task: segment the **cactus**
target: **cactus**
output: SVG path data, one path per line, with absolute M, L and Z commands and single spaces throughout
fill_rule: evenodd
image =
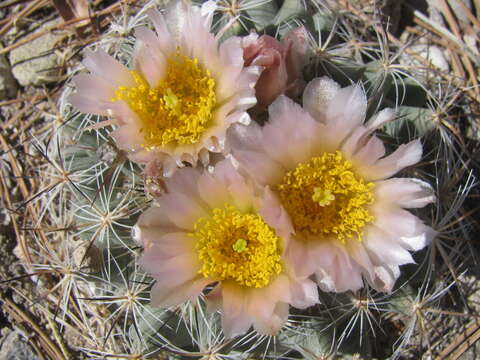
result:
M 437 75 L 427 69 L 403 65 L 399 60 L 403 49 L 390 44 L 380 22 L 368 26 L 363 34 L 354 30 L 353 20 L 340 11 L 313 0 L 305 1 L 219 0 L 212 28 L 225 39 L 233 35 L 245 36 L 252 30 L 280 38 L 290 29 L 303 24 L 308 32 L 308 52 L 303 74 L 306 81 L 325 74 L 344 85 L 359 83 L 367 90 L 369 102 L 368 115 L 387 107 L 398 108 L 398 119 L 380 129 L 381 136 L 391 148 L 421 136 L 425 155 L 421 164 L 402 173 L 426 180 L 434 187 L 437 197 L 435 205 L 413 212 L 439 233 L 427 249 L 415 254 L 416 265 L 402 266 L 403 272 L 391 294 L 380 293 L 367 287 L 354 293 L 320 293 L 320 304 L 305 310 L 293 310 L 285 327 L 276 337 L 261 336 L 253 330 L 232 340 L 224 337 L 218 313 L 208 313 L 203 297 L 173 309 L 161 309 L 150 304 L 149 291 L 154 280 L 137 264 L 143 249 L 133 240 L 132 227 L 152 200 L 145 192 L 142 166 L 131 162 L 110 137 L 108 128 L 93 128 L 102 119 L 76 111 L 66 100 L 73 89 L 67 86 L 60 100 L 60 109 L 64 122 L 56 125 L 48 141 L 40 139 L 38 147 L 50 161 L 43 170 L 44 186 L 55 190 L 39 194 L 43 217 L 47 217 L 51 227 L 68 230 L 49 235 L 60 249 L 52 252 L 47 242 L 40 250 L 50 259 L 47 263 L 34 265 L 39 270 L 55 271 L 60 278 L 58 285 L 63 294 L 56 321 L 61 331 L 66 331 L 66 324 L 74 328 L 83 343 L 78 348 L 83 357 L 91 359 L 116 358 L 190 358 L 214 359 L 295 358 L 316 359 L 334 356 L 344 359 L 374 358 L 379 359 L 418 358 L 418 352 L 432 352 L 429 325 L 436 313 L 449 309 L 450 304 L 445 299 L 455 286 L 454 282 L 463 270 L 462 251 L 470 235 L 471 226 L 463 215 L 467 196 L 474 184 L 462 147 L 448 119 L 457 105 L 452 100 L 459 94 L 442 81 L 432 83 L 430 79 Z M 89 47 L 103 49 L 127 66 L 131 64 L 135 29 L 146 24 L 146 10 L 161 7 L 151 0 L 134 14 L 125 13 L 101 40 Z

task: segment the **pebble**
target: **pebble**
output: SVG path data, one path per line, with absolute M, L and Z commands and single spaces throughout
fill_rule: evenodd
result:
M 61 60 L 55 50 L 62 36 L 51 31 L 40 37 L 10 51 L 9 59 L 12 67 L 12 73 L 16 80 L 23 86 L 30 86 L 28 85 L 38 86 L 47 83 L 54 82 L 59 80 L 60 72 L 58 68 L 61 64 Z M 47 23 L 31 34 L 46 31 L 44 30 L 58 23 L 58 19 Z

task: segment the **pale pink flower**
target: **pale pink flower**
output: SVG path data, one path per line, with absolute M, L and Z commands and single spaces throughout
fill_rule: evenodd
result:
M 304 86 L 304 82 L 302 79 L 302 69 L 305 62 L 305 55 L 307 48 L 306 32 L 304 27 L 299 27 L 287 33 L 281 42 L 268 35 L 259 36 L 253 33 L 243 39 L 244 59 L 246 65 L 260 65 L 263 69 L 255 87 L 257 100 L 258 101 L 257 108 L 264 109 L 269 105 L 281 94 L 285 93 L 292 96 L 300 94 Z
M 303 98 L 303 108 L 284 96 L 279 97 L 269 108 L 269 121 L 263 128 L 253 123 L 249 126 L 236 126 L 231 129 L 230 137 L 233 156 L 246 171 L 262 185 L 268 185 L 287 211 L 294 227 L 294 232 L 287 251 L 293 260 L 298 275 L 315 274 L 321 290 L 340 292 L 359 289 L 364 286 L 364 279 L 378 291 L 390 291 L 399 275 L 399 266 L 414 262 L 409 251 L 419 250 L 426 246 L 435 232 L 405 208 L 422 208 L 435 200 L 430 185 L 415 178 L 391 178 L 395 173 L 420 161 L 423 149 L 419 140 L 402 145 L 390 155 L 386 155 L 384 144 L 373 132 L 394 117 L 394 110 L 384 109 L 364 124 L 367 105 L 365 93 L 358 84 L 343 88 L 329 78 L 316 78 L 306 86 Z
M 217 163 L 212 172 L 191 168 L 180 169 L 166 181 L 167 193 L 158 198 L 158 206 L 154 206 L 141 215 L 135 227 L 135 238 L 144 248 L 141 265 L 156 281 L 151 291 L 151 304 L 167 308 L 179 305 L 189 300 L 194 301 L 209 284 L 214 287 L 206 296 L 207 308 L 212 311 L 218 310 L 222 311 L 222 323 L 225 336 L 230 338 L 243 333 L 253 326 L 257 332 L 267 335 L 275 335 L 287 321 L 290 304 L 299 308 L 305 308 L 319 302 L 316 284 L 307 278 L 298 278 L 289 258 L 284 253 L 292 228 L 286 213 L 268 189 L 261 191 L 236 171 L 229 159 Z
M 171 1 L 164 15 L 154 10 L 147 12 L 156 31 L 141 26 L 134 31 L 136 39 L 133 70 L 128 69 L 101 50 L 87 52 L 83 64 L 90 70 L 91 74 L 81 74 L 73 77 L 78 91 L 70 97 L 70 102 L 81 111 L 107 116 L 112 118 L 99 126 L 114 124 L 118 126 L 112 133 L 120 149 L 128 151 L 130 160 L 143 163 L 156 159 L 163 165 L 165 175 L 170 175 L 175 168 L 185 162 L 195 165 L 199 159 L 206 165 L 209 160 L 209 152 L 222 152 L 224 144 L 226 129 L 233 123 L 249 123 L 250 119 L 246 110 L 256 104 L 254 87 L 261 68 L 254 66 L 244 67 L 243 52 L 240 38 L 232 37 L 220 44 L 217 38 L 210 31 L 215 3 L 209 0 L 200 8 L 188 6 L 182 1 Z

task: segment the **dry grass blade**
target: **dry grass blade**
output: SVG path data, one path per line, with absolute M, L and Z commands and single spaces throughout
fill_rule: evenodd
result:
M 436 360 L 454 360 L 458 359 L 472 346 L 478 341 L 480 340 L 480 322 L 474 322 L 462 333 L 458 335 L 450 345 L 438 356 Z
M 57 345 L 50 338 L 32 317 L 27 313 L 21 309 L 13 302 L 9 299 L 2 296 L 1 295 L 0 299 L 3 303 L 3 309 L 15 319 L 20 323 L 24 323 L 29 326 L 39 338 L 42 349 L 49 355 L 51 359 L 65 359 L 64 355 Z
M 9 7 L 23 2 L 27 2 L 29 0 L 9 0 L 2 2 L 0 5 L 0 9 Z
M 20 98 L 18 98 L 9 100 L 5 100 L 0 102 L 0 107 L 14 104 L 18 103 L 27 102 L 39 101 L 42 100 L 48 96 L 46 95 L 39 95 L 37 94 L 30 97 Z M 4 125 L 1 126 L 4 127 Z
M 16 22 L 20 19 L 25 16 L 27 16 L 31 13 L 48 4 L 50 2 L 47 0 L 37 0 L 32 2 L 15 16 L 10 19 L 0 30 L 0 36 L 4 35 L 11 27 L 15 25 Z
M 441 0 L 441 9 L 443 14 L 447 20 L 449 26 L 452 30 L 455 36 L 461 41 L 463 41 L 461 32 L 460 31 L 461 26 L 458 23 L 451 11 L 449 6 L 445 0 Z M 475 90 L 478 95 L 480 91 L 478 87 L 478 82 L 476 76 L 476 72 L 472 63 L 470 59 L 466 54 L 462 53 L 463 54 L 459 54 L 466 69 L 469 74 L 469 78 L 472 82 Z M 467 14 L 470 13 L 463 4 L 461 0 L 458 4 L 462 4 L 465 10 L 467 10 Z M 470 16 L 474 19 L 476 17 Z
M 457 49 L 466 53 L 477 63 L 479 62 L 480 58 L 479 54 L 474 52 L 464 43 L 462 39 L 457 38 L 452 32 L 444 28 L 436 23 L 432 21 L 420 12 L 421 11 L 416 10 L 414 12 L 415 17 L 415 21 L 420 25 L 427 28 L 433 32 L 437 35 L 445 38 L 453 44 Z
M 89 5 L 87 0 L 53 0 L 53 4 L 65 22 L 67 22 L 79 18 L 83 18 L 88 17 L 89 13 Z M 76 22 L 75 25 L 77 35 L 81 38 L 85 38 L 86 34 L 84 30 L 85 26 L 90 22 L 86 20 L 82 22 Z
M 470 20 L 472 24 L 461 24 L 456 18 L 451 9 L 450 4 L 443 0 L 438 2 L 437 6 L 447 23 L 448 29 L 424 15 L 419 10 L 414 10 L 414 19 L 415 23 L 432 33 L 438 36 L 438 40 L 449 53 L 452 60 L 452 64 L 456 77 L 464 82 L 464 87 L 472 86 L 469 91 L 473 99 L 480 100 L 480 90 L 477 75 L 476 67 L 480 62 L 480 55 L 478 50 L 467 44 L 464 39 L 465 33 L 465 29 L 470 30 L 469 34 L 473 35 L 478 42 L 478 35 L 480 31 L 479 22 L 468 8 L 461 1 L 457 1 L 466 17 Z M 416 31 L 411 29 L 409 31 Z
M 9 147 L 3 136 L 0 133 L 0 143 L 4 152 L 8 154 L 9 159 L 15 175 L 19 180 L 20 190 L 21 188 L 22 193 L 28 196 L 29 191 L 22 177 L 22 173 L 18 166 L 15 158 L 11 152 Z M 14 216 L 13 218 L 13 223 L 14 231 L 19 242 L 22 251 L 26 258 L 28 264 L 32 263 L 31 257 L 26 243 L 26 239 L 24 235 L 21 231 Z M 13 204 L 11 200 L 10 193 L 6 184 L 5 181 L 6 174 L 2 172 L 0 175 L 0 184 L 2 189 L 1 193 L 4 194 L 4 200 L 9 210 L 13 210 Z
M 67 22 L 51 26 L 44 30 L 30 35 L 23 39 L 16 42 L 15 43 L 0 50 L 0 55 L 10 52 L 12 50 L 32 41 L 45 35 L 50 32 L 57 30 L 62 30 L 70 25 L 87 21 L 90 23 L 96 18 L 102 16 L 107 15 L 119 10 L 123 5 L 128 4 L 134 4 L 140 0 L 127 0 L 123 2 L 117 2 L 102 10 L 93 13 L 91 16 L 85 17 L 76 18 Z
M 67 21 L 80 17 L 84 17 L 88 16 L 89 10 L 89 6 L 87 0 L 78 0 L 74 1 L 64 0 L 53 0 L 54 5 L 64 20 Z

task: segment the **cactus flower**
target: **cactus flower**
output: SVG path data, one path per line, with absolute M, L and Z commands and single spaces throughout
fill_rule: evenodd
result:
M 267 188 L 262 191 L 254 187 L 252 182 L 240 175 L 228 159 L 217 163 L 212 172 L 202 172 L 196 168 L 184 168 L 179 170 L 170 178 L 166 180 L 167 193 L 158 198 L 158 205 L 151 208 L 141 215 L 135 227 L 135 238 L 144 248 L 141 265 L 156 281 L 151 291 L 152 304 L 167 308 L 179 305 L 189 300 L 194 301 L 208 285 L 211 289 L 206 298 L 208 309 L 222 311 L 222 324 L 225 336 L 229 338 L 246 332 L 252 325 L 257 332 L 267 335 L 275 335 L 287 321 L 290 304 L 298 308 L 305 308 L 318 302 L 317 285 L 306 277 L 301 278 L 297 276 L 291 262 L 285 253 L 292 227 L 283 209 Z
M 387 156 L 384 144 L 375 134 L 375 130 L 395 117 L 394 111 L 386 108 L 364 124 L 367 105 L 366 95 L 358 84 L 342 88 L 332 80 L 324 77 L 315 79 L 307 85 L 303 97 L 303 108 L 284 96 L 280 96 L 269 108 L 269 120 L 263 128 L 253 123 L 248 126 L 235 126 L 228 133 L 234 159 L 262 186 L 268 185 L 291 219 L 294 233 L 286 250 L 300 275 L 314 274 L 321 290 L 339 292 L 360 289 L 366 282 L 379 291 L 390 292 L 399 274 L 399 265 L 415 262 L 410 253 L 426 246 L 435 232 L 406 209 L 423 207 L 436 199 L 429 184 L 414 178 L 391 178 L 395 173 L 418 162 L 423 154 L 419 139 L 403 145 Z
M 195 165 L 199 159 L 206 165 L 209 160 L 209 152 L 219 152 L 223 150 L 226 129 L 232 124 L 238 122 L 247 124 L 250 120 L 246 110 L 256 104 L 254 87 L 261 68 L 254 66 L 244 67 L 243 52 L 240 38 L 232 37 L 219 44 L 218 40 L 210 31 L 215 3 L 209 0 L 200 8 L 186 5 L 183 1 L 171 1 L 164 15 L 154 10 L 147 12 L 156 31 L 141 26 L 134 31 L 136 39 L 132 71 L 101 50 L 87 52 L 83 64 L 90 70 L 91 74 L 80 74 L 74 77 L 77 92 L 70 97 L 70 102 L 81 111 L 111 117 L 100 126 L 113 124 L 118 127 L 111 133 L 120 149 L 128 151 L 129 158 L 133 161 L 144 163 L 154 160 L 161 163 L 164 175 L 170 175 L 176 167 L 188 163 Z
M 285 35 L 281 42 L 268 35 L 263 35 L 259 37 L 257 34 L 251 34 L 243 39 L 244 57 L 246 65 L 256 65 L 261 66 L 263 70 L 257 82 L 255 87 L 258 104 L 256 108 L 264 109 L 274 101 L 280 94 L 285 93 L 292 96 L 300 95 L 305 83 L 302 79 L 302 69 L 305 62 L 305 55 L 307 48 L 306 32 L 303 26 L 290 31 Z

